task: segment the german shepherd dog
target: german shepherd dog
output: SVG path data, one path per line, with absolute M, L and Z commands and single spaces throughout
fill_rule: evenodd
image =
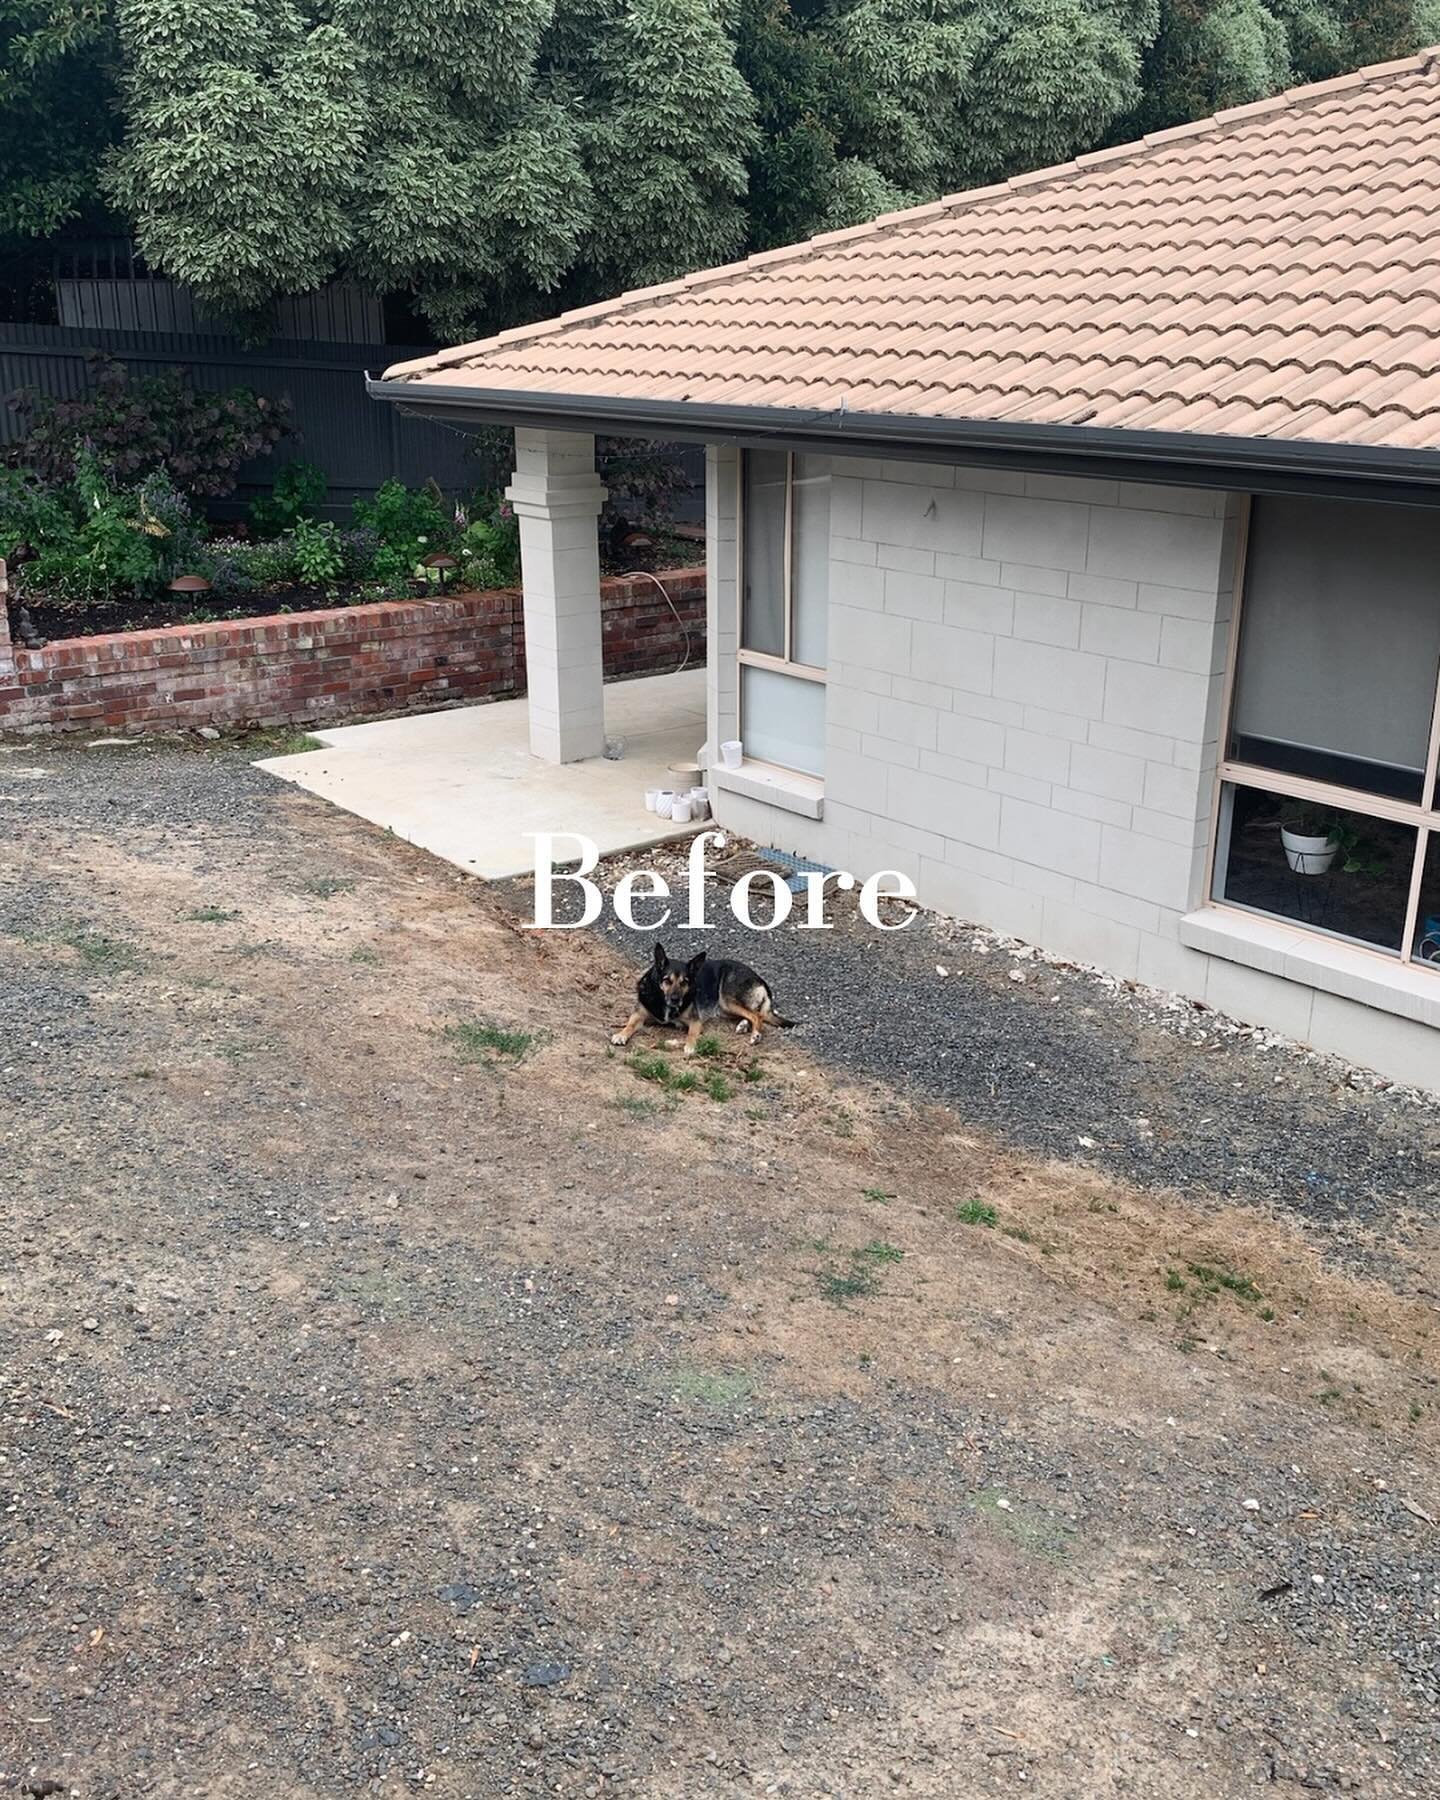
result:
M 656 942 L 651 963 L 637 982 L 635 1010 L 609 1041 L 623 1047 L 646 1022 L 668 1029 L 683 1023 L 687 1028 L 684 1055 L 692 1056 L 705 1024 L 721 1016 L 737 1019 L 736 1032 L 750 1031 L 753 1044 L 759 1042 L 763 1023 L 789 1030 L 796 1022 L 777 1013 L 768 983 L 746 964 L 730 959 L 711 960 L 704 951 L 684 962 L 671 961 L 662 944 Z

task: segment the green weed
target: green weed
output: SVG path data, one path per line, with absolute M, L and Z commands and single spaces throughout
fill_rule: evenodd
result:
M 325 899 L 353 890 L 357 884 L 354 878 L 320 876 L 307 878 L 302 884 L 303 890 L 314 897 Z
M 975 1197 L 956 1207 L 954 1216 L 957 1221 L 963 1224 L 975 1226 L 992 1227 L 997 1223 L 998 1214 L 994 1207 Z
M 486 1062 L 495 1057 L 501 1057 L 516 1061 L 523 1059 L 539 1041 L 537 1033 L 506 1029 L 490 1021 L 478 1019 L 458 1022 L 445 1027 L 443 1035 L 457 1052 L 468 1060 Z
M 64 924 L 45 935 L 49 941 L 73 950 L 88 970 L 115 974 L 140 971 L 147 966 L 147 958 L 136 946 L 80 925 Z
M 1222 1290 L 1230 1292 L 1243 1301 L 1250 1302 L 1258 1301 L 1261 1297 L 1260 1292 L 1248 1278 L 1225 1267 L 1194 1263 L 1188 1263 L 1187 1270 L 1206 1294 L 1215 1295 Z
M 242 914 L 237 910 L 226 909 L 211 905 L 207 905 L 190 911 L 182 916 L 186 922 L 213 924 L 226 924 L 238 920 Z
M 861 1190 L 863 1197 L 873 1202 L 883 1204 L 895 1198 L 895 1194 L 878 1187 L 868 1187 Z

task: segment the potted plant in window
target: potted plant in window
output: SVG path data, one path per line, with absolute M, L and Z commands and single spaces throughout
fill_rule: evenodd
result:
M 1328 872 L 1341 848 L 1341 835 L 1338 823 L 1332 816 L 1310 810 L 1300 811 L 1281 821 L 1279 834 L 1290 870 L 1302 875 L 1321 875 Z

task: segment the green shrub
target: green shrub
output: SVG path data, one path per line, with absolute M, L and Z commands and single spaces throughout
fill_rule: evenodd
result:
M 257 533 L 263 538 L 275 538 L 291 531 L 302 518 L 312 518 L 325 499 L 328 484 L 324 471 L 302 459 L 287 464 L 278 471 L 269 494 L 255 500 L 249 510 L 249 517 Z
M 386 580 L 407 576 L 428 556 L 448 547 L 456 535 L 453 515 L 439 489 L 433 483 L 419 489 L 409 489 L 393 478 L 380 486 L 372 500 L 357 501 L 353 508 L 355 523 L 374 532 L 381 543 L 374 570 L 377 577 Z
M 314 586 L 325 586 L 337 580 L 344 571 L 345 561 L 335 525 L 328 521 L 320 523 L 301 517 L 289 536 L 295 570 L 301 581 Z
M 16 560 L 33 556 L 46 547 L 58 551 L 78 535 L 78 524 L 73 509 L 56 489 L 27 470 L 0 468 L 0 556 Z
M 141 481 L 120 488 L 108 479 L 98 459 L 87 450 L 80 451 L 72 482 L 61 491 L 8 471 L 0 487 L 0 554 L 17 557 L 16 584 L 21 594 L 39 594 L 61 603 L 157 594 L 177 573 L 196 567 L 202 560 L 200 529 L 183 494 L 164 470 L 154 470 Z
M 518 524 L 510 504 L 498 493 L 478 494 L 470 505 L 471 517 L 461 533 L 458 555 L 462 568 L 462 579 L 466 585 L 482 589 L 515 586 L 520 580 L 520 550 Z
M 182 493 L 220 497 L 232 493 L 243 463 L 270 450 L 288 431 L 288 402 L 272 400 L 240 387 L 221 393 L 197 392 L 181 369 L 168 369 L 137 377 L 121 362 L 99 355 L 90 360 L 90 390 L 78 399 L 57 399 L 28 390 L 12 403 L 29 425 L 25 441 L 10 452 L 9 459 L 57 487 L 75 479 L 82 456 L 88 453 L 107 480 L 121 488 L 152 472 L 163 469 Z

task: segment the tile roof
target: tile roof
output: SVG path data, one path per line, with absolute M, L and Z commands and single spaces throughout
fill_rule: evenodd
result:
M 1417 449 L 1440 448 L 1440 49 L 1228 111 L 1149 138 L 607 302 L 391 369 L 387 378 L 496 392 L 601 397 L 1182 432 Z

